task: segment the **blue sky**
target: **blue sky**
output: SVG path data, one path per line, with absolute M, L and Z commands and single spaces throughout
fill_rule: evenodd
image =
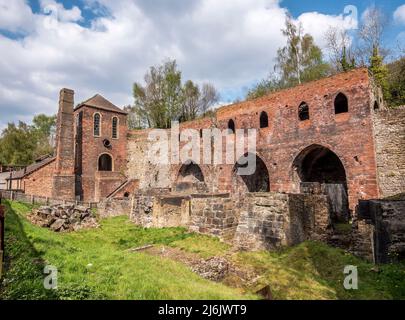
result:
M 325 47 L 324 33 L 332 25 L 348 30 L 352 36 L 356 31 L 344 11 L 345 6 L 350 5 L 357 7 L 359 20 L 365 10 L 373 5 L 381 7 L 390 21 L 384 37 L 385 45 L 395 50 L 399 41 L 405 42 L 405 0 L 380 1 L 358 0 L 349 1 L 245 0 L 105 0 L 0 0 L 0 50 L 2 57 L 0 64 L 0 129 L 4 128 L 7 122 L 21 120 L 30 122 L 34 114 L 42 113 L 53 114 L 57 111 L 58 90 L 63 87 L 74 89 L 77 103 L 99 92 L 118 106 L 132 104 L 132 83 L 141 81 L 149 66 L 157 64 L 168 58 L 176 58 L 185 80 L 191 79 L 199 83 L 210 82 L 220 90 L 222 103 L 229 103 L 236 99 L 242 99 L 249 88 L 268 75 L 273 66 L 277 50 L 285 41 L 280 32 L 287 12 L 303 25 L 305 31 L 312 34 L 319 46 Z

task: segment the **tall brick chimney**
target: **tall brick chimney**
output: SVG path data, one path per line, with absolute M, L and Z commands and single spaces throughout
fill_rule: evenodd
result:
M 63 89 L 60 91 L 59 108 L 57 119 L 56 146 L 56 159 L 55 170 L 53 178 L 53 188 L 52 190 L 53 198 L 68 200 L 74 200 L 75 196 L 75 172 L 74 168 L 75 164 L 74 159 L 74 117 L 73 113 L 74 109 L 74 91 L 69 89 Z

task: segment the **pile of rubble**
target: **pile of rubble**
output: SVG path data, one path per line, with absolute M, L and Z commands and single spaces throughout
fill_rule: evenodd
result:
M 90 208 L 82 206 L 70 205 L 55 205 L 53 206 L 43 206 L 38 209 L 34 209 L 28 218 L 29 218 L 31 222 L 39 226 L 49 228 L 53 231 L 58 232 L 63 232 L 76 231 L 85 228 L 96 228 L 100 226 L 97 221 L 93 216 Z
M 217 282 L 222 280 L 227 276 L 230 271 L 231 266 L 229 262 L 225 258 L 221 257 L 213 257 L 206 260 L 202 259 L 192 266 L 192 271 L 198 274 L 202 277 L 213 281 L 217 281 Z

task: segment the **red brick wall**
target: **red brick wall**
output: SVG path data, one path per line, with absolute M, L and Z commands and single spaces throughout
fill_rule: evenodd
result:
M 352 71 L 278 92 L 256 100 L 244 102 L 221 108 L 217 112 L 217 123 L 219 128 L 226 129 L 230 118 L 234 120 L 236 129 L 260 128 L 259 120 L 261 111 L 266 111 L 269 118 L 269 128 L 258 129 L 257 154 L 263 159 L 269 171 L 271 191 L 282 192 L 299 192 L 299 182 L 294 178 L 293 165 L 294 159 L 307 147 L 315 144 L 327 147 L 339 157 L 345 168 L 347 177 L 350 206 L 353 210 L 359 199 L 367 199 L 379 197 L 376 173 L 376 161 L 372 117 L 374 101 L 372 97 L 372 87 L 367 69 L 358 69 Z M 232 191 L 234 183 L 232 176 L 233 165 L 224 165 L 214 168 L 202 168 L 203 172 L 207 173 L 212 189 L 219 192 Z M 349 104 L 349 113 L 334 115 L 334 99 L 340 91 L 347 96 Z M 300 122 L 298 118 L 298 108 L 301 102 L 306 102 L 310 109 L 310 121 Z M 182 128 L 195 127 L 193 128 L 210 127 L 202 121 L 183 124 Z M 173 178 L 180 166 L 173 166 Z
M 100 155 L 106 153 L 112 156 L 113 160 L 113 172 L 110 173 L 112 178 L 116 180 L 118 176 L 120 184 L 125 181 L 125 176 L 127 160 L 127 132 L 126 115 L 122 114 L 84 106 L 75 111 L 75 115 L 76 119 L 80 111 L 83 112 L 82 137 L 82 179 L 83 201 L 95 201 L 97 196 L 96 193 L 96 176 L 98 169 L 98 160 Z M 93 119 L 95 113 L 101 114 L 101 137 L 95 137 L 93 133 Z M 118 117 L 119 121 L 118 132 L 118 139 L 112 139 L 112 117 Z M 112 191 L 105 183 L 100 185 L 103 190 L 97 190 L 97 193 L 102 195 L 111 193 Z M 103 144 L 103 139 L 108 139 L 111 143 L 111 148 L 106 148 Z M 110 174 L 104 172 L 104 176 Z
M 52 192 L 53 184 L 53 175 L 55 171 L 55 161 L 53 161 L 48 164 L 27 176 L 22 180 L 22 184 L 24 192 L 29 195 L 33 195 L 47 197 L 51 198 L 53 196 Z

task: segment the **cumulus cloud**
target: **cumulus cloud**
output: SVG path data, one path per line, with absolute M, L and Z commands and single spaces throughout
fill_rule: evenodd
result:
M 40 0 L 42 13 L 33 14 L 27 2 L 22 0 L 7 1 L 0 0 L 0 29 L 10 32 L 17 32 L 22 30 L 27 33 L 21 38 L 7 37 L 0 32 L 0 51 L 2 55 L 0 62 L 0 128 L 8 121 L 25 120 L 34 114 L 42 112 L 51 114 L 56 112 L 59 88 L 66 87 L 76 90 L 76 103 L 100 92 L 120 107 L 132 103 L 132 82 L 142 80 L 149 66 L 159 63 L 166 58 L 176 58 L 185 79 L 191 79 L 199 82 L 210 81 L 221 91 L 223 101 L 241 96 L 243 88 L 266 76 L 272 68 L 277 49 L 285 43 L 280 31 L 287 12 L 277 0 L 197 0 L 191 1 L 173 0 L 169 1 L 161 0 L 152 1 L 142 0 L 119 0 L 115 1 L 99 0 L 85 0 L 85 7 L 67 9 L 60 3 L 53 0 Z M 314 34 L 316 41 L 322 45 L 324 31 L 331 25 L 343 25 L 348 28 L 352 27 L 345 16 L 330 16 L 317 13 L 306 13 L 299 17 L 306 31 Z M 83 10 L 93 10 L 94 19 L 83 26 Z M 25 16 L 24 20 L 18 17 L 17 12 Z
M 7 30 L 13 32 L 18 32 L 18 33 L 31 31 L 33 27 L 33 14 L 31 9 L 28 5 L 26 0 L 15 0 L 11 1 L 7 0 L 0 0 L 0 30 Z
M 398 24 L 402 24 L 405 25 L 405 4 L 400 6 L 395 10 L 394 15 L 394 19 Z

